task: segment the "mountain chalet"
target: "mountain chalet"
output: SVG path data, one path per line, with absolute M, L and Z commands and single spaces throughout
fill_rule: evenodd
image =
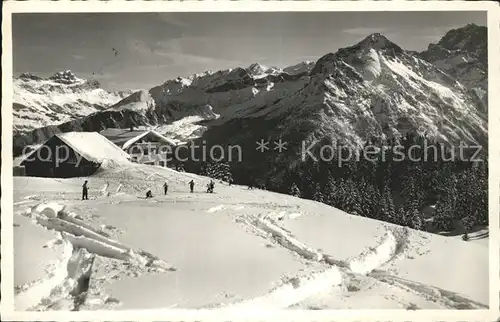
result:
M 105 137 L 130 155 L 133 162 L 152 165 L 167 166 L 166 152 L 171 152 L 167 149 L 176 147 L 176 142 L 152 130 L 140 130 L 128 129 L 108 128 L 108 129 L 101 131 L 100 134 Z
M 103 136 L 96 132 L 69 132 L 54 135 L 26 156 L 19 164 L 25 167 L 25 175 L 39 177 L 56 177 L 63 178 L 89 176 L 97 171 L 103 162 L 107 160 L 111 162 L 118 163 L 129 161 L 131 157 L 124 151 Z
M 119 163 L 127 161 L 153 165 L 167 166 L 166 153 L 161 153 L 164 146 L 175 147 L 175 142 L 151 130 L 133 130 L 115 129 L 109 128 L 100 133 L 94 132 L 71 132 L 56 134 L 39 146 L 20 161 L 14 165 L 14 172 L 18 175 L 41 177 L 57 177 L 62 178 L 88 176 L 96 172 L 104 161 Z

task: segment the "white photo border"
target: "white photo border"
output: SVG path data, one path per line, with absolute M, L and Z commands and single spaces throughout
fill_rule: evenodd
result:
M 499 88 L 500 82 L 500 45 L 499 5 L 495 2 L 482 1 L 222 1 L 133 1 L 112 0 L 110 1 L 3 1 L 2 40 L 2 154 L 1 184 L 3 188 L 1 200 L 1 314 L 3 320 L 30 321 L 133 321 L 137 320 L 228 321 L 236 320 L 337 321 L 379 321 L 383 320 L 392 321 L 427 321 L 431 320 L 464 321 L 472 320 L 493 321 L 500 318 L 500 250 L 499 243 L 500 223 L 499 219 L 500 163 L 500 142 L 495 138 L 500 138 Z M 12 61 L 12 13 L 21 13 L 124 12 L 220 12 L 222 11 L 242 12 L 283 11 L 486 11 L 488 30 L 488 93 L 489 105 L 488 109 L 489 153 L 490 162 L 489 177 L 489 246 L 490 308 L 486 310 L 313 310 L 232 311 L 228 310 L 184 310 L 180 309 L 150 310 L 85 311 L 67 312 L 60 311 L 30 312 L 14 311 L 13 262 L 13 218 L 12 97 L 13 66 Z

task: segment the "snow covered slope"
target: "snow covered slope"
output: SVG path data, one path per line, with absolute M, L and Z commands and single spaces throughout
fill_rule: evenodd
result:
M 14 231 L 15 280 L 17 289 L 14 306 L 19 309 L 52 310 L 201 308 L 277 309 L 292 308 L 317 309 L 482 309 L 488 306 L 488 244 L 475 243 L 416 231 L 357 216 L 352 216 L 321 203 L 236 185 L 216 184 L 214 195 L 205 193 L 204 186 L 211 179 L 159 167 L 131 164 L 101 171 L 88 179 L 90 201 L 79 201 L 81 185 L 84 178 L 58 179 L 14 177 L 14 210 L 17 226 Z M 54 259 L 53 272 L 66 272 L 43 277 L 33 268 Z M 169 192 L 167 196 L 162 195 L 162 182 L 169 181 Z M 187 184 L 192 178 L 196 184 L 194 193 L 189 193 Z M 146 189 L 152 189 L 155 198 L 143 199 Z M 78 287 L 84 279 L 89 281 L 87 287 Z M 46 235 L 32 231 L 49 229 Z M 50 243 L 50 233 L 54 233 L 54 240 Z M 69 247 L 69 258 L 64 255 Z
M 115 103 L 125 96 L 131 94 L 127 92 L 111 93 L 101 89 L 99 83 L 94 80 L 87 80 L 76 77 L 71 71 L 66 71 L 57 73 L 47 79 L 43 79 L 32 74 L 25 73 L 14 79 L 13 86 L 14 133 L 25 133 L 34 129 L 49 125 L 60 124 L 73 119 L 78 118 L 103 109 Z

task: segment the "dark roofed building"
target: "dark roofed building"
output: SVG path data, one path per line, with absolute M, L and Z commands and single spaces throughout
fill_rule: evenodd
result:
M 115 163 L 128 162 L 130 156 L 114 144 L 98 133 L 94 132 L 69 132 L 54 135 L 26 157 L 20 164 L 25 167 L 25 174 L 28 176 L 43 177 L 57 177 L 62 178 L 87 176 L 95 173 L 105 160 L 109 160 Z

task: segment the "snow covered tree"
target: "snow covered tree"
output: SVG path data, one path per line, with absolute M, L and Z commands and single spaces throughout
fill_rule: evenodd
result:
M 457 199 L 456 212 L 456 218 L 462 219 L 467 217 L 466 222 L 469 228 L 475 225 L 488 225 L 488 184 L 487 163 L 477 164 L 462 172 L 457 179 L 457 195 L 460 197 Z
M 324 191 L 324 202 L 329 205 L 338 208 L 340 204 L 340 196 L 338 186 L 337 187 L 338 184 L 332 176 L 330 175 L 327 180 Z
M 301 197 L 301 193 L 298 187 L 295 183 L 293 183 L 290 188 L 289 193 L 289 194 L 293 196 L 301 198 L 299 197 Z
M 364 202 L 360 197 L 360 195 L 355 182 L 350 178 L 346 180 L 341 180 L 339 183 L 339 192 L 341 200 L 340 201 L 340 209 L 349 213 L 357 214 L 359 215 L 361 211 L 360 203 Z
M 396 210 L 393 199 L 392 193 L 388 185 L 387 184 L 384 188 L 382 195 L 380 199 L 379 210 L 380 208 L 380 219 L 393 223 L 397 223 L 398 219 L 396 217 Z
M 445 230 L 449 230 L 453 229 L 453 219 L 455 219 L 457 204 L 457 180 L 456 175 L 453 174 L 446 180 L 444 189 L 436 206 L 436 213 L 435 222 L 438 228 Z
M 411 228 L 418 230 L 422 230 L 424 228 L 423 226 L 424 224 L 422 216 L 418 209 L 413 209 L 408 212 L 408 215 L 406 219 L 406 225 Z
M 372 183 L 363 181 L 358 184 L 359 191 L 362 202 L 359 203 L 360 209 L 360 215 L 371 218 L 377 218 L 379 206 L 380 198 L 381 200 L 381 195 L 376 186 Z
M 232 178 L 231 168 L 229 163 L 222 161 L 218 162 L 213 161 L 211 162 L 206 163 L 202 169 L 202 174 L 205 175 L 214 179 L 221 180 L 227 182 L 228 182 L 233 179 Z
M 321 190 L 320 183 L 316 184 L 315 191 L 314 190 L 313 200 L 320 202 L 324 202 L 325 200 L 324 196 Z

